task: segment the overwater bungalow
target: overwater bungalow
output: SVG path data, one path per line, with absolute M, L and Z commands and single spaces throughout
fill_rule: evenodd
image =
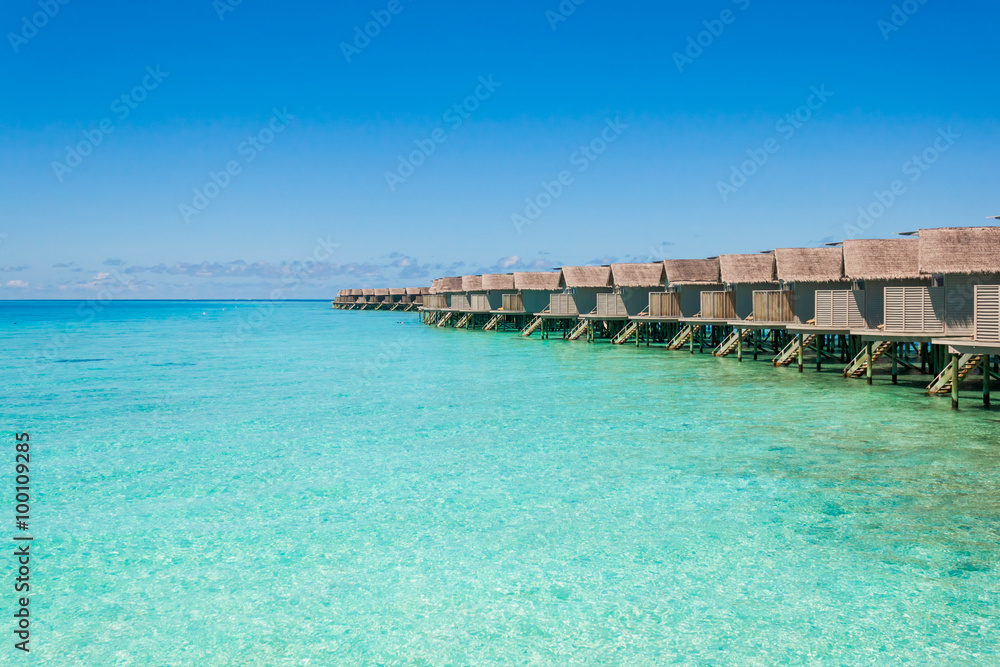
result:
M 666 279 L 665 292 L 650 292 L 648 315 L 640 318 L 646 329 L 647 342 L 663 340 L 669 349 L 678 349 L 686 343 L 693 351 L 696 341 L 700 351 L 706 343 L 715 348 L 725 337 L 729 328 L 729 320 L 735 318 L 734 298 L 732 293 L 726 291 L 721 279 L 719 257 L 694 260 L 667 260 L 663 262 Z
M 1000 229 L 993 227 L 927 229 L 905 235 L 917 237 L 892 241 L 870 242 L 870 254 L 856 259 L 845 249 L 845 260 L 850 260 L 851 273 L 860 261 L 873 265 L 895 261 L 894 279 L 882 286 L 883 297 L 880 318 L 867 313 L 867 328 L 853 332 L 865 346 L 844 372 L 851 377 L 865 376 L 872 383 L 874 362 L 886 355 L 890 357 L 893 383 L 896 379 L 898 365 L 914 368 L 904 359 L 899 359 L 900 349 L 905 355 L 912 346 L 918 349 L 921 370 L 937 375 L 927 388 L 931 395 L 943 395 L 957 389 L 951 381 L 952 371 L 957 370 L 960 381 L 972 373 L 990 353 L 977 354 L 971 345 L 976 335 L 976 293 L 988 294 L 1000 281 Z M 877 299 L 866 295 L 866 308 L 876 308 Z M 953 367 L 952 350 L 958 350 L 958 368 Z M 866 293 L 872 285 L 865 281 Z
M 545 321 L 542 337 L 548 337 L 553 332 L 560 332 L 564 338 L 575 340 L 586 332 L 586 320 L 580 320 L 580 314 L 592 314 L 596 312 L 599 295 L 609 295 L 614 293 L 610 264 L 603 266 L 568 266 L 561 269 L 561 292 L 551 294 L 548 308 L 540 315 Z
M 514 281 L 514 274 L 510 273 L 508 274 L 483 274 L 482 279 L 482 289 L 488 306 L 488 310 L 494 313 L 504 308 L 504 297 L 507 296 L 509 301 L 511 297 L 517 294 Z
M 443 278 L 437 278 L 432 281 L 432 284 L 428 290 L 427 294 L 422 294 L 423 298 L 423 309 L 428 310 L 444 310 L 449 307 L 449 303 L 447 294 L 443 293 L 441 289 Z
M 468 305 L 466 309 L 471 312 L 489 312 L 489 302 L 486 296 L 486 291 L 483 286 L 483 275 L 468 275 L 463 277 L 463 288 L 468 300 Z
M 764 313 L 758 318 L 754 312 L 754 293 L 759 292 L 771 292 L 779 289 L 776 272 L 774 252 L 770 251 L 765 253 L 749 254 L 733 254 L 719 256 L 721 281 L 725 286 L 726 291 L 732 292 L 736 320 L 765 320 Z
M 949 356 L 941 372 L 927 388 L 932 395 L 951 394 L 953 407 L 958 408 L 958 391 L 960 383 L 978 369 L 982 374 L 984 404 L 990 405 L 990 375 L 996 375 L 995 356 L 1000 354 L 1000 228 L 995 227 L 923 229 L 919 231 L 920 272 L 932 276 L 934 281 L 929 300 L 919 304 L 924 328 L 943 328 L 943 332 L 931 340 L 941 353 Z M 901 307 L 905 325 L 917 317 L 918 304 L 910 294 L 902 293 L 902 304 L 892 304 L 896 309 Z M 887 308 L 891 305 L 887 295 Z M 887 311 L 887 324 L 891 314 Z
M 653 263 L 615 263 L 611 265 L 612 290 L 608 292 L 600 292 L 596 294 L 596 308 L 589 313 L 579 315 L 590 341 L 600 337 L 610 338 L 612 344 L 622 344 L 635 333 L 638 344 L 639 327 L 643 320 L 639 319 L 630 322 L 631 318 L 647 318 L 649 313 L 650 293 L 663 293 L 666 277 L 663 262 Z
M 555 317 L 575 318 L 581 314 L 590 314 L 596 310 L 598 295 L 614 293 L 611 268 L 609 264 L 604 266 L 562 266 L 562 292 L 550 294 L 549 313 Z
M 536 315 L 548 308 L 551 294 L 561 292 L 561 271 L 553 271 L 549 272 L 514 272 L 514 285 L 516 292 L 504 305 L 504 310 L 508 312 L 523 312 L 530 315 Z
M 935 332 L 943 332 L 943 327 L 931 326 L 932 331 L 923 331 L 923 305 L 921 305 L 921 323 L 916 328 L 912 317 L 906 318 L 901 307 L 908 300 L 930 305 L 935 298 L 932 277 L 920 273 L 920 241 L 916 238 L 897 239 L 861 239 L 844 241 L 844 274 L 851 282 L 851 289 L 831 293 L 828 305 L 820 303 L 822 295 L 817 293 L 817 324 L 841 326 L 846 322 L 852 331 L 850 343 L 853 360 L 844 370 L 844 377 L 866 377 L 871 383 L 876 362 L 885 355 L 889 357 L 894 382 L 900 365 L 915 369 L 910 363 L 910 352 L 913 347 L 920 360 L 920 372 L 926 372 L 928 362 L 932 373 L 936 371 L 930 345 Z
M 376 303 L 375 294 L 375 290 L 371 288 L 364 288 L 362 291 L 362 296 L 357 302 L 363 304 L 361 309 L 373 309 Z
M 878 330 L 885 325 L 885 288 L 918 288 L 922 294 L 923 288 L 932 286 L 930 277 L 921 274 L 919 264 L 919 240 L 915 238 L 879 239 L 849 240 L 843 242 L 844 276 L 851 281 L 850 289 L 821 293 L 817 291 L 817 325 L 848 327 L 853 330 L 863 329 Z
M 823 319 L 828 319 L 827 308 L 832 305 L 831 292 L 843 293 L 845 286 L 851 285 L 844 274 L 842 246 L 831 247 L 813 248 L 783 248 L 775 250 L 776 269 L 780 287 L 777 292 L 755 292 L 755 313 L 766 312 L 767 321 L 785 323 L 784 330 L 793 337 L 773 361 L 776 366 L 788 365 L 797 358 L 799 370 L 803 371 L 804 351 L 810 344 L 814 347 L 817 370 L 821 370 L 824 357 L 846 364 L 849 352 L 845 338 L 850 334 L 850 326 L 817 325 L 817 303 L 821 303 Z
M 611 265 L 614 294 L 598 296 L 597 314 L 608 317 L 625 316 L 623 317 L 637 316 L 649 310 L 649 294 L 653 292 L 662 292 L 666 281 L 666 274 L 662 261 L 653 263 L 624 263 Z
M 467 299 L 463 290 L 461 276 L 447 277 L 436 279 L 432 285 L 431 290 L 433 294 L 429 297 L 430 305 L 426 305 L 429 299 L 425 298 L 425 309 L 435 311 L 424 322 L 435 323 L 439 327 L 444 327 L 450 324 L 455 324 L 461 316 L 455 317 L 455 313 L 464 306 L 467 306 Z
M 728 296 L 722 298 L 731 303 L 735 316 L 730 322 L 733 332 L 712 351 L 715 356 L 727 356 L 735 352 L 738 359 L 742 362 L 744 343 L 750 343 L 754 360 L 764 350 L 769 348 L 776 353 L 787 343 L 785 331 L 786 321 L 774 323 L 766 318 L 774 315 L 770 312 L 772 303 L 783 300 L 777 276 L 774 251 L 753 254 L 729 254 L 720 256 L 720 277 Z M 755 307 L 761 308 L 761 315 L 755 314 Z M 728 310 L 728 303 L 721 308 Z
M 463 290 L 461 275 L 453 277 L 446 277 L 441 279 L 438 288 L 438 292 L 446 297 L 447 303 L 446 307 L 448 310 L 455 311 L 467 305 L 467 299 Z
M 462 277 L 462 292 L 451 295 L 451 309 L 455 311 L 460 318 L 455 324 L 455 328 L 476 328 L 476 324 L 483 324 L 482 317 L 488 315 L 490 308 L 483 285 L 482 275 L 467 275 Z M 478 319 L 474 316 L 478 313 L 482 316 Z
M 489 317 L 481 316 L 481 310 L 476 310 L 472 318 L 472 326 L 482 325 L 482 329 L 497 331 L 509 328 L 520 328 L 520 322 L 507 317 L 505 308 L 513 303 L 519 307 L 514 281 L 514 274 L 482 274 L 482 291 L 472 296 L 477 301 L 476 305 L 480 308 L 487 305 Z
M 451 292 L 449 306 L 453 310 L 462 313 L 468 312 L 470 309 L 469 292 L 474 289 L 481 289 L 481 276 L 475 275 L 459 277 L 460 282 L 456 285 L 457 291 Z
M 815 296 L 818 290 L 842 289 L 846 281 L 843 269 L 843 251 L 840 246 L 817 248 L 783 248 L 775 250 L 776 271 L 780 285 L 779 298 L 755 294 L 755 315 L 757 319 L 798 324 L 806 324 L 814 320 L 816 312 Z
M 906 332 L 906 324 L 898 318 L 901 313 L 895 305 L 900 296 L 909 293 L 911 298 L 930 301 L 931 277 L 921 274 L 919 264 L 919 240 L 915 238 L 879 239 L 849 240 L 843 242 L 844 274 L 851 282 L 850 289 L 816 292 L 816 326 L 849 327 L 851 332 L 849 345 L 853 360 L 844 370 L 845 377 L 872 377 L 869 367 L 869 358 L 873 364 L 886 354 L 890 357 L 894 378 L 899 364 L 912 368 L 909 362 L 911 347 L 915 347 L 923 373 L 930 358 L 930 333 Z M 868 343 L 874 344 L 869 351 Z M 901 350 L 904 358 L 898 357 Z
M 355 296 L 355 292 L 359 292 L 359 290 L 345 289 L 341 290 L 340 301 L 342 309 L 352 308 L 355 304 L 359 295 Z
M 725 291 L 721 278 L 719 257 L 706 259 L 688 260 L 667 260 L 663 262 L 666 278 L 666 290 L 663 294 L 650 293 L 649 310 L 650 316 L 681 317 L 689 318 L 698 317 L 724 321 L 736 318 L 732 293 Z
M 422 288 L 418 287 L 406 288 L 406 293 L 403 302 L 411 306 L 421 306 L 423 301 L 422 296 Z
M 544 317 L 539 316 L 549 308 L 552 293 L 561 293 L 562 274 L 560 270 L 550 272 L 514 272 L 514 285 L 517 294 L 503 296 L 504 319 L 521 324 L 521 336 L 529 336 L 544 325 Z
M 406 288 L 389 288 L 388 292 L 390 297 L 389 301 L 394 304 L 402 304 L 404 298 L 406 294 Z

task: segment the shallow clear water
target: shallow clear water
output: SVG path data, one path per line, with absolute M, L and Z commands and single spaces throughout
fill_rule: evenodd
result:
M 323 303 L 250 304 L 218 303 L 115 303 L 90 317 L 75 303 L 7 303 L 0 306 L 6 442 L 16 429 L 31 432 L 34 491 L 33 665 L 154 665 L 781 664 L 994 664 L 998 663 L 1000 417 L 974 406 L 957 413 L 913 387 L 861 382 L 709 356 L 423 327 L 413 314 L 335 312 Z M 13 577 L 12 559 L 2 559 L 4 582 Z

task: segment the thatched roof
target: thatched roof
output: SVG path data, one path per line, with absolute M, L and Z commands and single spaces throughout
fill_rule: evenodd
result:
M 388 293 L 391 295 L 406 295 L 406 288 L 389 288 Z
M 959 274 L 1000 273 L 1000 227 L 970 227 L 958 228 L 920 229 L 919 234 L 919 267 L 922 274 Z
M 517 290 L 556 291 L 560 291 L 560 284 L 562 275 L 560 271 L 552 272 L 514 272 L 514 285 Z
M 352 296 L 362 296 L 363 294 L 363 290 L 361 289 L 353 289 L 349 290 L 349 295 Z
M 844 280 L 843 265 L 843 249 L 839 247 L 807 248 L 784 248 L 775 250 L 775 256 L 778 279 L 787 282 L 831 282 Z
M 386 288 L 376 288 L 373 293 L 377 296 L 384 296 L 389 295 L 389 290 Z
M 688 260 L 664 260 L 664 266 L 668 285 L 682 284 L 701 285 L 720 284 L 720 265 L 719 258 L 714 259 Z
M 362 294 L 365 296 L 371 296 L 375 295 L 375 289 L 366 288 L 362 290 Z
M 868 239 L 844 240 L 843 247 L 844 273 L 847 278 L 865 280 L 905 279 L 919 277 L 919 240 L 915 238 L 908 239 Z
M 613 264 L 611 266 L 614 285 L 620 287 L 655 287 L 664 285 L 665 279 L 665 272 L 662 262 L 655 263 Z
M 423 288 L 416 287 L 412 287 L 410 288 L 406 288 L 404 292 L 408 295 L 420 295 L 421 293 L 421 289 Z
M 721 279 L 724 284 L 755 284 L 776 282 L 775 260 L 774 253 L 770 253 L 721 255 L 719 258 Z
M 436 293 L 459 293 L 463 291 L 462 284 L 462 277 L 446 277 L 437 279 L 433 282 L 436 284 Z M 434 288 L 432 284 L 432 291 Z
M 514 290 L 514 278 L 513 274 L 484 274 L 482 277 L 482 289 L 487 290 Z
M 562 268 L 564 284 L 568 288 L 597 288 L 610 287 L 612 284 L 612 274 L 610 266 L 570 266 Z
M 420 294 L 423 295 L 428 295 L 432 293 L 431 288 L 429 287 L 421 287 L 420 290 Z
M 462 277 L 462 289 L 467 292 L 483 290 L 483 283 L 481 275 L 467 275 Z

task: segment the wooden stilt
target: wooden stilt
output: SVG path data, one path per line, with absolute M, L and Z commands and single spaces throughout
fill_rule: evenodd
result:
M 990 384 L 991 378 L 990 376 L 991 356 L 987 354 L 983 359 L 982 363 L 983 379 L 983 400 L 984 406 L 987 410 L 991 407 L 990 392 Z
M 804 341 L 804 335 L 800 333 L 801 334 L 797 334 L 798 342 L 797 358 L 798 366 L 798 372 L 802 373 L 804 369 L 804 353 L 803 349 Z
M 959 376 L 960 366 L 960 355 L 954 352 L 951 356 L 952 360 L 951 365 L 951 369 L 952 385 L 951 389 L 952 399 L 952 407 L 955 411 L 959 409 L 959 390 L 960 380 Z
M 822 334 L 818 334 L 815 338 L 816 364 L 816 371 L 821 373 L 822 367 L 822 362 L 823 340 L 824 336 Z
M 751 338 L 753 342 L 754 348 L 754 352 L 753 357 L 754 361 L 758 361 L 759 343 L 758 339 L 760 331 L 759 329 L 754 329 Z
M 865 347 L 867 362 L 866 374 L 867 384 L 871 385 L 873 381 L 873 368 L 874 364 L 872 363 L 873 355 L 873 345 L 871 341 L 865 342 Z
M 743 349 L 742 340 L 742 330 L 738 327 L 736 328 L 737 340 L 737 358 L 738 362 L 742 362 L 742 347 Z
M 892 383 L 897 385 L 898 371 L 898 343 L 893 341 L 891 348 L 891 361 L 892 367 L 891 371 L 892 377 Z

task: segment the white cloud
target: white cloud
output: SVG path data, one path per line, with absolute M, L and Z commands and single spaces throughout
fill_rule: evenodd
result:
M 26 288 L 30 285 L 28 282 L 20 280 L 11 280 L 6 283 L 6 287 L 22 288 Z

